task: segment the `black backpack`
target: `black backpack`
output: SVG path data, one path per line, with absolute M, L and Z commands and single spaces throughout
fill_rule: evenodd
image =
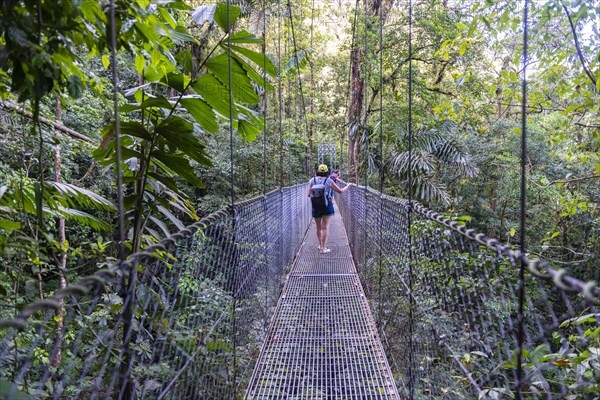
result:
M 311 199 L 312 207 L 317 210 L 326 210 L 329 204 L 330 200 L 329 192 L 328 188 L 326 184 L 329 177 L 325 178 L 321 183 L 317 183 L 317 177 L 315 177 L 313 183 L 311 187 Z

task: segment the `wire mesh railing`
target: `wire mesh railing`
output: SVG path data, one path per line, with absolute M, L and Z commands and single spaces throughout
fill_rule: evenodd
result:
M 390 364 L 396 375 L 401 395 L 414 399 L 435 398 L 526 399 L 597 399 L 600 392 L 600 358 L 599 291 L 595 283 L 576 279 L 562 269 L 554 269 L 546 263 L 530 259 L 493 239 L 463 226 L 458 222 L 439 215 L 418 204 L 384 195 L 366 187 L 354 187 L 344 195 L 337 198 L 359 273 L 379 325 Z M 518 312 L 519 266 L 525 265 L 525 307 L 522 316 Z M 523 379 L 517 392 L 518 332 L 522 323 L 524 342 L 521 352 Z
M 164 240 L 129 258 L 124 266 L 98 272 L 48 298 L 21 309 L 13 319 L 0 322 L 0 398 L 15 399 L 31 398 L 64 399 L 187 399 L 234 398 L 242 394 L 264 337 L 267 324 L 276 305 L 285 273 L 298 250 L 310 220 L 310 205 L 306 196 L 306 185 L 302 184 L 275 191 L 217 212 Z M 125 277 L 133 270 L 137 270 L 137 280 L 134 286 L 124 286 Z

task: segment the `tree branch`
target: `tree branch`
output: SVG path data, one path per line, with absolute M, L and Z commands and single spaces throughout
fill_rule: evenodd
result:
M 580 126 L 586 128 L 596 129 L 600 129 L 600 124 L 596 124 L 588 125 L 576 122 L 574 124 L 578 126 Z
M 544 190 L 555 184 L 559 184 L 562 183 L 562 184 L 580 181 L 594 179 L 598 179 L 600 178 L 600 174 L 594 174 L 586 176 L 571 178 L 555 180 L 550 182 L 544 186 L 538 185 L 540 188 L 538 192 L 539 193 Z
M 439 88 L 432 88 L 425 86 L 423 86 L 425 89 L 429 91 L 438 93 L 455 98 L 456 96 L 457 98 L 456 94 L 449 92 L 444 91 Z
M 582 53 L 578 39 L 574 24 L 567 8 L 561 0 L 561 4 L 565 12 L 569 22 L 573 36 L 575 45 L 580 61 L 585 72 L 594 85 L 595 87 L 597 83 L 595 78 L 589 70 L 586 65 L 585 60 Z
M 40 116 L 39 121 L 49 126 L 51 126 L 67 134 L 72 137 L 86 141 L 92 143 L 97 143 L 94 139 L 56 122 Z M 34 118 L 30 114 L 16 105 L 8 102 L 0 102 L 0 107 L 13 111 L 19 114 L 28 118 Z

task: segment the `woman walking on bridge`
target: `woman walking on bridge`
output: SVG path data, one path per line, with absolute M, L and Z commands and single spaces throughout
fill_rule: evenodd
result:
M 329 171 L 327 165 L 321 164 L 318 167 L 316 176 L 309 181 L 308 195 L 311 199 L 312 205 L 312 215 L 315 220 L 317 236 L 319 243 L 319 251 L 323 254 L 332 251 L 325 246 L 327 241 L 330 217 L 334 214 L 333 197 L 333 191 L 341 194 L 349 190 L 351 184 L 346 185 L 344 188 L 340 189 L 333 180 L 329 176 Z

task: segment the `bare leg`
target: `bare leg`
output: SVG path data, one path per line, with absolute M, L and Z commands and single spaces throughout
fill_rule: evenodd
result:
M 330 217 L 331 216 L 327 215 L 322 217 L 321 230 L 321 237 L 320 242 L 321 244 L 321 248 L 324 249 L 326 248 L 326 244 L 328 237 L 328 233 Z
M 317 217 L 319 218 L 314 218 L 316 226 L 316 231 L 319 244 L 319 249 L 323 248 L 322 247 L 322 238 L 321 240 L 322 234 L 322 227 L 323 217 Z

